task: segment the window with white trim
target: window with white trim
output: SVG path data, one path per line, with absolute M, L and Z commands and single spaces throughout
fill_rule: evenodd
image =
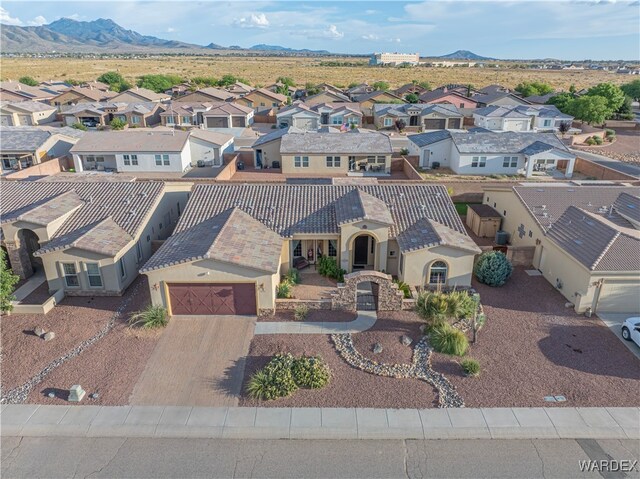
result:
M 131 155 L 125 154 L 124 153 L 123 158 L 124 165 L 129 166 L 131 165 L 130 156 Z
M 124 258 L 120 258 L 119 262 L 118 263 L 118 268 L 121 279 L 126 277 L 126 268 L 124 260 Z
M 447 278 L 448 268 L 445 262 L 441 261 L 436 261 L 430 266 L 429 279 L 429 284 L 432 285 L 442 284 L 446 284 Z
M 132 115 L 131 119 L 131 123 L 134 124 L 139 124 L 141 123 L 140 119 L 141 120 L 140 116 L 136 115 Z
M 344 120 L 343 116 L 334 116 L 332 119 L 332 124 L 337 125 L 342 125 Z
M 155 162 L 156 166 L 162 166 L 162 156 L 158 154 L 156 154 L 155 157 Z
M 63 263 L 63 271 L 66 287 L 79 287 L 80 285 L 76 267 L 75 263 Z
M 307 156 L 295 156 L 294 159 L 294 167 L 305 167 L 303 168 L 309 167 L 309 157 Z
M 384 118 L 384 125 L 385 127 L 392 126 L 393 124 L 393 119 L 391 118 Z
M 486 156 L 478 157 L 479 156 L 476 156 L 472 157 L 471 167 L 485 167 L 486 165 Z
M 384 156 L 377 156 L 377 163 L 380 164 L 385 164 L 386 162 L 386 157 Z
M 85 263 L 86 270 L 88 278 L 89 286 L 92 287 L 98 288 L 103 286 L 103 283 L 100 268 L 98 263 Z
M 164 154 L 162 155 L 163 163 L 165 166 L 169 166 L 170 164 L 170 159 L 168 154 Z
M 131 157 L 131 163 L 133 166 L 137 166 L 139 163 L 138 164 L 138 159 L 137 154 L 132 154 Z
M 518 163 L 518 157 L 516 156 L 508 157 L 510 156 L 505 156 L 503 160 L 503 167 L 507 168 L 509 167 L 513 168 L 517 167 Z

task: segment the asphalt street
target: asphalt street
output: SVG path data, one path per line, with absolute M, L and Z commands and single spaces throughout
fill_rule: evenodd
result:
M 638 463 L 630 470 L 582 472 L 579 461 L 597 461 L 610 469 L 629 469 L 640 457 L 640 440 L 553 439 L 525 440 L 394 440 L 387 441 L 361 440 L 249 440 L 203 439 L 101 438 L 29 437 L 2 437 L 2 478 L 290 478 L 460 478 L 639 478 Z

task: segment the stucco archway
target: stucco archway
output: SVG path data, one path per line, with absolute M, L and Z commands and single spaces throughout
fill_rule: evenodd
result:
M 349 263 L 348 267 L 350 271 L 374 270 L 378 270 L 378 247 L 379 241 L 375 234 L 369 231 L 361 231 L 351 237 L 349 241 Z

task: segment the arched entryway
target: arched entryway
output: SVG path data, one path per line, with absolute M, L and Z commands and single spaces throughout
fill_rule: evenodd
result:
M 24 268 L 27 269 L 30 267 L 32 272 L 42 268 L 43 264 L 41 258 L 34 256 L 34 252 L 40 249 L 40 244 L 38 236 L 32 231 L 28 229 L 22 229 L 18 232 L 17 236 L 19 247 L 27 254 L 23 260 L 23 263 L 26 263 L 26 258 L 28 257 L 29 266 Z
M 351 267 L 352 271 L 365 270 L 371 270 L 376 269 L 376 238 L 369 234 L 360 234 L 353 238 L 351 246 Z

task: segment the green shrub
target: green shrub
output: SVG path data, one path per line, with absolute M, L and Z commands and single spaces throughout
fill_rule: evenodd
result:
M 480 365 L 478 361 L 474 359 L 469 358 L 465 359 L 460 363 L 465 375 L 474 377 L 480 375 Z
M 490 286 L 500 286 L 504 284 L 511 275 L 513 271 L 513 267 L 511 263 L 502 252 L 494 251 L 489 251 L 480 255 L 480 256 L 474 267 L 474 274 L 479 281 Z
M 308 306 L 304 305 L 299 305 L 295 307 L 294 312 L 294 319 L 298 321 L 302 321 L 306 319 L 307 315 L 308 317 L 309 310 Z
M 616 132 L 612 129 L 606 129 L 605 131 L 605 135 L 606 137 L 615 136 L 616 134 Z
M 330 371 L 328 367 L 320 357 L 315 357 L 303 356 L 294 360 L 291 369 L 294 380 L 298 386 L 302 388 L 317 389 L 324 387 L 329 382 L 330 376 Z
M 336 280 L 343 283 L 344 279 L 345 270 L 340 268 L 335 258 L 326 256 L 321 256 L 318 260 L 317 270 L 320 275 L 328 277 Z
M 71 128 L 77 129 L 83 131 L 87 131 L 88 129 L 85 125 L 79 122 L 76 122 L 71 125 Z
M 405 147 L 401 149 L 400 152 L 401 155 L 405 156 L 409 154 L 409 152 L 408 148 Z
M 12 310 L 13 306 L 12 301 L 16 300 L 13 294 L 15 287 L 19 280 L 19 276 L 15 275 L 9 265 L 9 263 L 4 250 L 0 248 L 0 312 L 8 312 Z
M 468 340 L 463 332 L 446 323 L 442 323 L 437 325 L 431 329 L 429 336 L 430 342 L 435 351 L 446 354 L 459 356 L 463 356 L 466 352 L 468 348 Z
M 38 81 L 33 78 L 34 77 L 28 76 L 23 76 L 18 79 L 18 82 L 23 84 L 26 85 L 34 87 L 38 85 Z
M 114 118 L 110 123 L 111 128 L 114 130 L 123 130 L 127 124 L 127 122 L 126 121 L 119 118 Z
M 596 143 L 593 137 L 588 137 L 585 141 L 586 144 L 590 146 L 592 146 Z
M 477 306 L 476 302 L 472 296 L 465 291 L 455 291 L 455 290 L 445 295 L 447 296 L 448 310 L 449 317 L 457 319 L 472 317 Z
M 131 315 L 128 322 L 130 327 L 134 327 L 139 326 L 146 329 L 150 329 L 167 326 L 168 320 L 168 313 L 165 307 L 149 305 L 146 308 Z
M 413 297 L 412 296 L 411 289 L 409 285 L 406 283 L 398 280 L 394 280 L 394 283 L 397 285 L 399 290 L 403 292 L 404 298 L 408 299 Z
M 416 308 L 419 315 L 431 325 L 436 325 L 450 319 L 455 319 L 468 318 L 472 317 L 477 305 L 476 300 L 465 291 L 453 291 L 448 293 L 427 291 L 420 294 L 416 302 Z
M 264 400 L 271 400 L 288 396 L 295 392 L 299 387 L 316 389 L 324 387 L 330 379 L 330 371 L 328 367 L 320 357 L 310 357 L 304 356 L 297 358 L 288 353 L 275 355 L 263 369 L 253 374 L 246 386 L 246 392 L 251 397 Z
M 276 287 L 276 292 L 277 298 L 288 299 L 292 297 L 292 283 L 285 279 L 279 283 Z
M 301 283 L 300 282 L 300 274 L 298 270 L 292 268 L 286 273 L 285 278 L 287 280 L 293 285 Z
M 603 139 L 599 136 L 594 136 L 593 139 L 596 145 L 602 145 L 603 143 Z

